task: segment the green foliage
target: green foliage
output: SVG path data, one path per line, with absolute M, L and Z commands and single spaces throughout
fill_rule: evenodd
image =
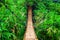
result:
M 34 0 L 27 0 L 27 4 L 28 6 L 32 6 L 34 4 Z
M 58 0 L 1 0 L 0 3 L 0 40 L 23 40 L 23 37 L 25 32 L 25 28 L 27 20 L 27 6 L 32 6 L 34 15 L 33 18 L 35 29 L 35 31 L 39 40 L 60 40 L 60 1 Z
M 33 11 L 34 15 L 33 19 L 35 28 L 35 31 L 39 40 L 60 40 L 60 3 L 56 2 L 51 1 L 53 0 L 48 1 L 50 0 L 44 0 L 46 1 L 37 2 L 35 9 Z
M 5 5 L 3 2 L 0 2 L 0 40 L 22 40 L 24 35 L 26 23 L 27 18 L 26 20 L 27 16 L 26 13 L 27 13 L 26 9 L 27 10 L 25 3 L 25 0 L 20 1 L 22 0 L 5 0 Z M 4 0 L 3 0 L 3 1 L 4 1 Z

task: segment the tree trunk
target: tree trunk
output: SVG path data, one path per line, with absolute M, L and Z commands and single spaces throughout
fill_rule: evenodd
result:
M 28 9 L 28 18 L 26 31 L 24 36 L 24 40 L 38 40 L 35 34 L 33 25 L 32 18 L 32 7 L 29 6 Z

